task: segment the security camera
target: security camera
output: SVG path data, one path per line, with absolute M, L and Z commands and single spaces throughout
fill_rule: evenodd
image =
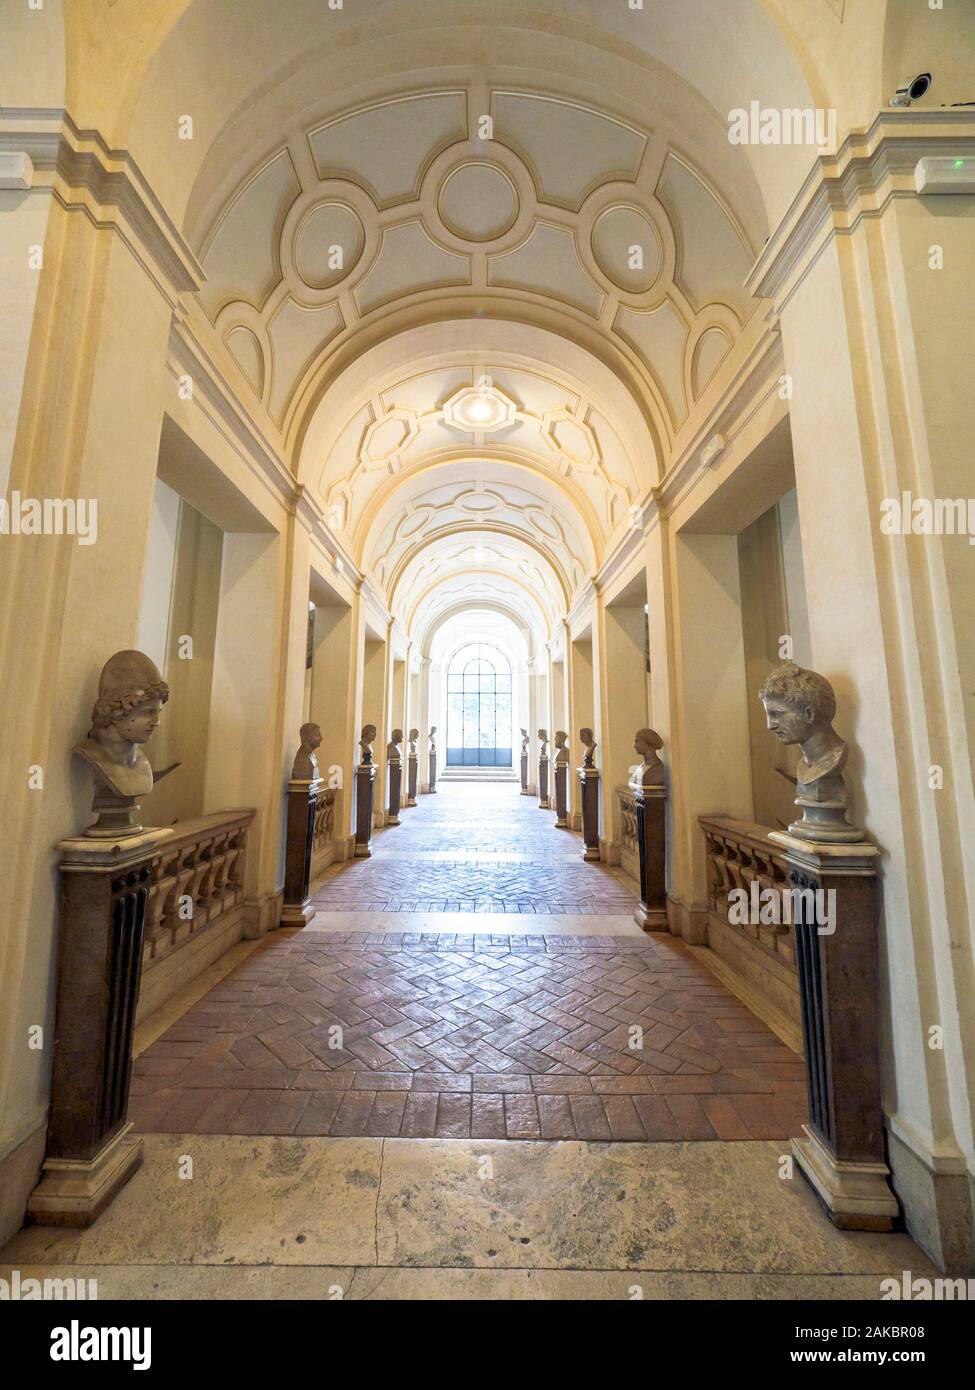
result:
M 932 75 L 928 73 L 922 73 L 897 88 L 894 96 L 888 104 L 892 107 L 907 107 L 924 96 L 928 91 L 932 83 Z

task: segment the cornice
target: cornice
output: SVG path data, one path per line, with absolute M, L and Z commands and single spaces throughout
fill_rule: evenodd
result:
M 564 619 L 566 625 L 570 632 L 574 629 L 577 622 L 587 614 L 595 603 L 598 595 L 598 590 L 594 578 L 586 582 L 579 595 Z
M 975 143 L 975 110 L 943 108 L 925 111 L 881 112 L 869 128 L 849 133 L 835 154 L 819 156 L 790 206 L 760 254 L 745 282 L 752 295 L 774 300 L 778 310 L 785 303 L 831 234 L 849 234 L 863 217 L 880 215 L 892 197 L 917 197 L 913 174 L 918 161 L 927 154 L 971 154 Z
M 31 192 L 48 191 L 68 210 L 82 210 L 100 227 L 116 227 L 140 258 L 146 253 L 171 296 L 198 290 L 207 278 L 198 260 L 128 151 L 112 149 L 97 130 L 80 129 L 65 109 L 0 107 L 0 151 L 26 151 L 35 167 Z
M 210 418 L 282 506 L 290 512 L 294 512 L 297 484 L 274 444 L 261 433 L 252 418 L 242 408 L 234 392 L 204 346 L 184 319 L 176 316 L 172 322 L 169 343 L 169 366 L 175 376 L 188 375 L 192 380 L 194 402 L 199 405 L 202 397 L 210 408 Z
M 297 520 L 317 542 L 324 553 L 328 555 L 342 579 L 356 590 L 361 591 L 364 581 L 364 576 L 336 536 L 328 527 L 318 497 L 303 484 L 295 484 L 294 495 L 294 514 Z
M 729 447 L 754 414 L 778 388 L 785 366 L 781 336 L 776 318 L 770 311 L 765 318 L 763 331 L 745 355 L 705 418 L 687 435 L 660 485 L 655 491 L 660 512 L 666 514 L 674 510 L 701 475 L 701 455 L 708 442 L 716 433 L 724 436 Z

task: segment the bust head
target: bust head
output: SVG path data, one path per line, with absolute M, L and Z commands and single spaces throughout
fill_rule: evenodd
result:
M 153 662 L 140 651 L 128 650 L 114 654 L 103 668 L 99 680 L 98 695 L 92 710 L 89 739 L 107 748 L 123 746 L 130 748 L 147 742 L 155 731 L 162 707 L 169 699 L 169 688 Z
M 634 737 L 634 748 L 641 759 L 641 763 L 632 769 L 629 785 L 635 788 L 662 785 L 664 780 L 664 766 L 658 755 L 658 751 L 663 745 L 663 740 L 653 729 L 645 728 L 637 731 Z
M 323 736 L 319 725 L 313 722 L 308 722 L 301 726 L 299 733 L 302 748 L 311 754 L 321 745 Z
M 594 743 L 593 730 L 590 728 L 582 728 L 580 731 L 580 739 L 583 744 L 588 747 Z
M 318 763 L 314 752 L 322 743 L 322 733 L 320 728 L 315 722 L 306 722 L 299 730 L 300 746 L 293 763 L 291 776 L 293 780 L 314 781 L 318 776 Z
M 376 725 L 368 724 L 363 727 L 360 741 L 364 744 L 371 744 L 375 740 L 377 732 Z
M 642 757 L 645 762 L 652 762 L 657 761 L 657 752 L 663 745 L 663 741 L 655 731 L 649 728 L 645 728 L 638 731 L 634 738 L 634 749 Z
M 548 736 L 547 731 L 543 728 L 539 728 L 537 734 L 538 738 L 543 741 L 548 741 Z
M 789 825 L 789 833 L 814 841 L 852 842 L 861 839 L 862 830 L 848 823 L 845 813 L 851 799 L 842 773 L 848 757 L 848 747 L 831 725 L 837 709 L 833 687 L 823 676 L 789 662 L 772 671 L 760 687 L 759 694 L 765 708 L 768 728 L 785 744 L 801 744 L 801 754 L 796 771 L 797 805 L 804 811 L 801 819 Z
M 829 729 L 836 712 L 836 701 L 833 689 L 827 680 L 815 672 L 801 668 L 793 662 L 788 662 L 773 670 L 761 685 L 759 695 L 765 708 L 768 728 L 785 744 L 804 744 L 816 733 Z
M 419 737 L 419 730 L 416 728 L 411 728 L 409 734 L 409 740 L 411 743 L 416 741 Z
M 566 745 L 568 736 L 566 732 L 567 731 L 557 730 L 554 737 L 555 746 L 558 748 L 562 748 Z

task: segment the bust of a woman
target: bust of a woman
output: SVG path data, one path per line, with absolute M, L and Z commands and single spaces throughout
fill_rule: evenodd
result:
M 663 741 L 655 731 L 645 727 L 637 732 L 634 739 L 634 748 L 642 762 L 632 768 L 629 783 L 630 788 L 637 789 L 663 785 L 665 772 L 664 765 L 657 752 L 663 745 Z
M 162 707 L 169 700 L 169 687 L 152 661 L 140 651 L 127 650 L 114 654 L 102 669 L 87 738 L 75 746 L 74 751 L 87 762 L 92 771 L 94 785 L 93 810 L 100 813 L 98 822 L 85 833 L 99 835 L 134 834 L 143 828 L 133 822 L 133 813 L 138 809 L 136 799 L 151 792 L 154 784 L 153 770 L 142 748 L 157 728 Z

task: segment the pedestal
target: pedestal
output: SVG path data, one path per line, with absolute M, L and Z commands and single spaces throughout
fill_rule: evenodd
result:
M 583 767 L 577 769 L 581 787 L 582 811 L 582 831 L 585 848 L 583 858 L 587 861 L 599 861 L 599 822 L 598 805 L 599 771 L 596 767 Z
M 556 828 L 568 828 L 568 787 L 567 783 L 568 771 L 568 765 L 564 762 L 556 761 L 554 772 L 555 794 Z
M 52 1082 L 47 1151 L 41 1180 L 28 1202 L 28 1213 L 40 1224 L 90 1226 L 142 1163 L 142 1140 L 130 1138 L 126 1118 L 131 1067 L 133 1027 L 140 989 L 145 921 L 158 852 L 174 831 L 160 828 L 116 840 L 79 838 L 60 842 L 61 907 L 58 940 L 58 968 Z
M 435 751 L 429 752 L 429 785 L 428 789 L 430 793 L 436 793 L 437 767 L 437 756 Z
M 373 825 L 373 810 L 375 771 L 375 764 L 358 765 L 356 769 L 356 812 L 354 857 L 366 858 L 371 856 L 371 840 Z
M 521 795 L 530 795 L 528 773 L 529 760 L 527 751 L 521 754 Z
M 394 826 L 400 823 L 399 819 L 402 773 L 402 759 L 390 759 L 388 763 L 388 804 L 387 825 Z
M 408 780 L 406 806 L 411 807 L 416 806 L 417 802 L 418 766 L 418 757 L 416 753 L 409 753 L 408 758 Z
M 890 1231 L 899 1208 L 888 1182 L 881 1103 L 878 1034 L 877 921 L 876 846 L 868 843 L 817 843 L 774 831 L 768 838 L 785 849 L 789 888 L 793 895 L 793 919 L 801 1004 L 810 1117 L 805 1138 L 792 1140 L 792 1149 L 800 1167 L 823 1202 L 833 1223 L 843 1229 Z
M 667 931 L 665 860 L 666 789 L 662 786 L 633 789 L 636 809 L 641 901 L 635 913 L 635 921 L 646 931 Z
M 549 758 L 545 754 L 539 757 L 538 774 L 538 785 L 539 807 L 543 809 L 549 809 L 551 804 L 549 793 Z
M 323 779 L 305 780 L 290 779 L 288 785 L 284 892 L 280 926 L 301 927 L 308 924 L 315 914 L 309 900 L 309 889 L 313 840 L 318 791 Z

